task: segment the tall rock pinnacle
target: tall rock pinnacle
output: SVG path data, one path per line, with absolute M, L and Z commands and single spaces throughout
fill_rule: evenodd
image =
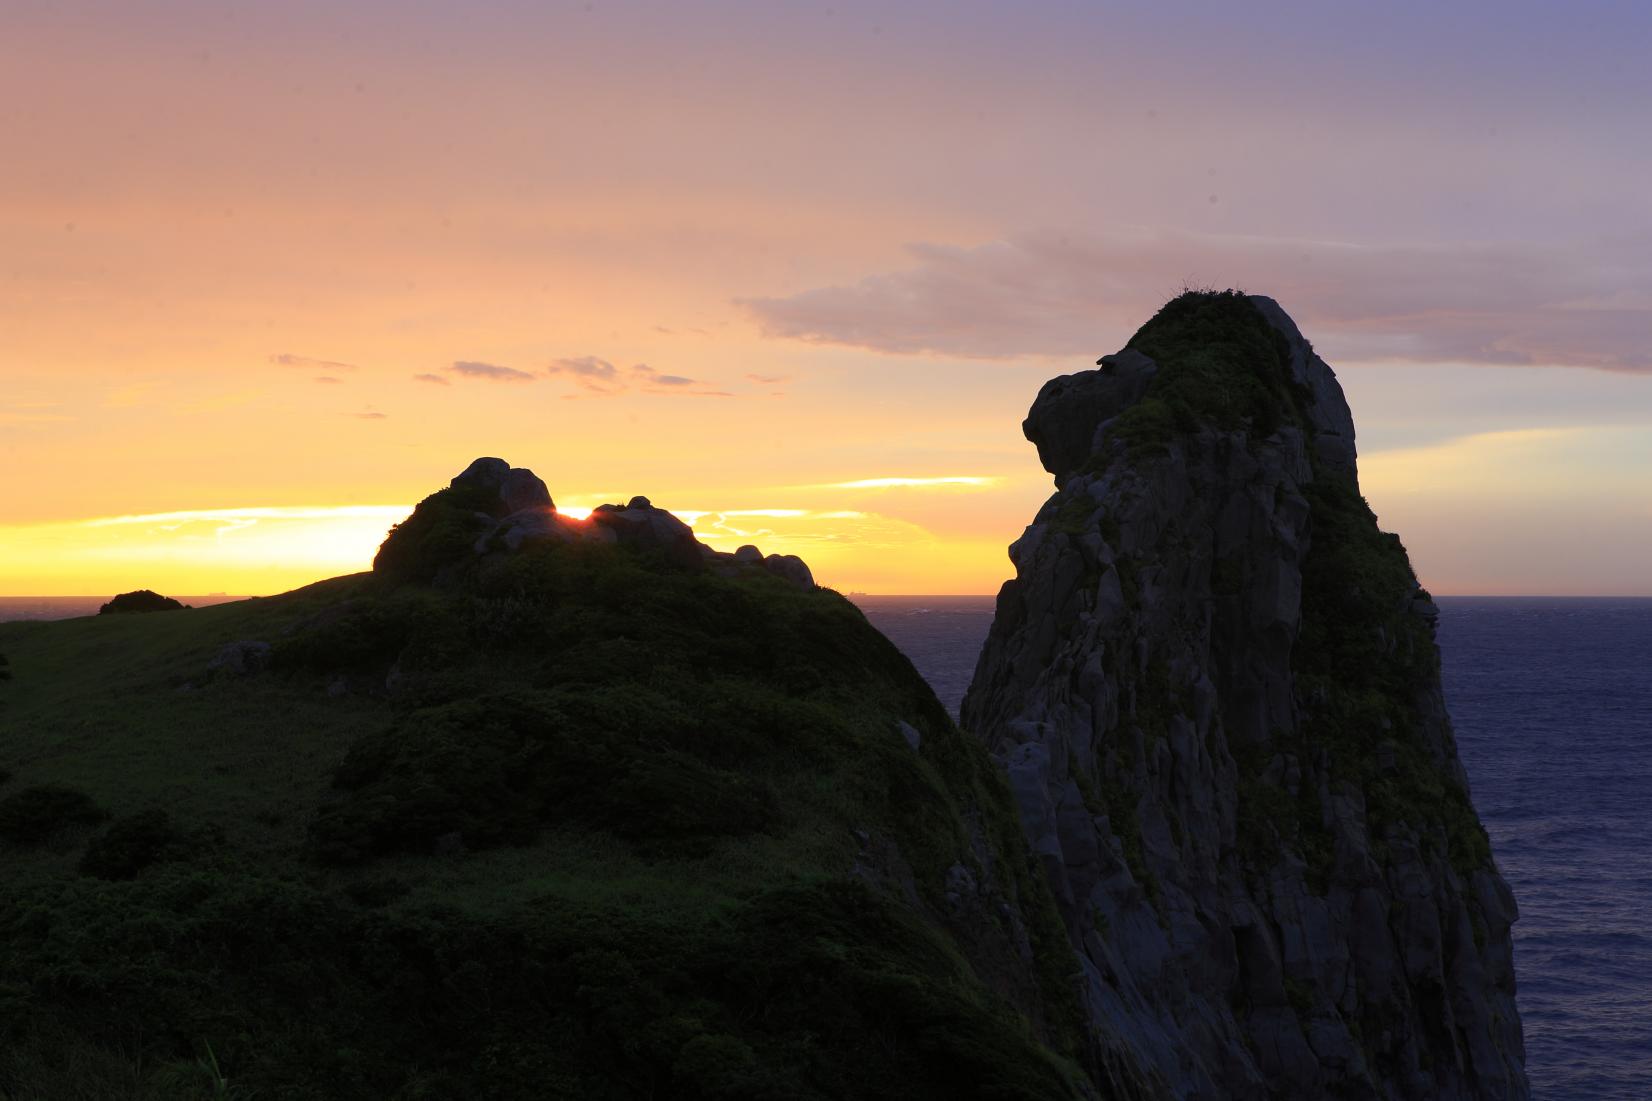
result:
M 1441 691 L 1433 602 L 1418 585 L 1398 538 L 1380 531 L 1358 488 L 1352 418 L 1334 375 L 1271 298 L 1195 292 L 1174 299 L 1098 369 L 1054 379 L 1043 387 L 1023 427 L 1059 487 L 1011 550 L 1017 577 L 1006 584 L 961 717 L 1005 763 L 1024 826 L 1050 880 L 1084 971 L 1086 1004 L 1103 1062 L 1142 1068 L 1166 1097 L 1524 1098 L 1527 1093 L 1509 933 L 1516 910 L 1471 803 Z

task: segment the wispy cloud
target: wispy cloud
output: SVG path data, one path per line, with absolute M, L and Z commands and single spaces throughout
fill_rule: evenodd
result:
M 377 420 L 388 419 L 388 414 L 373 411 L 354 413 L 355 418 L 367 420 Z
M 645 365 L 638 365 L 633 371 L 644 376 L 646 380 L 645 385 L 670 388 L 694 385 L 696 381 L 692 378 L 683 376 L 658 373 Z
M 359 369 L 356 365 L 344 362 L 328 360 L 288 353 L 279 353 L 268 356 L 270 363 L 285 367 L 293 367 L 331 372 L 353 372 Z
M 692 396 L 732 397 L 730 392 L 708 389 L 693 389 L 702 385 L 697 379 L 680 375 L 664 373 L 645 363 L 639 363 L 623 370 L 610 361 L 596 356 L 583 356 L 556 360 L 545 369 L 548 375 L 570 377 L 585 391 L 585 395 L 571 394 L 564 397 L 596 396 L 607 397 L 630 392 Z
M 420 373 L 412 376 L 413 380 L 425 383 L 444 386 L 450 386 L 450 381 L 442 376 L 430 373 Z
M 751 373 L 745 376 L 746 380 L 762 385 L 778 385 L 790 381 L 790 376 L 782 375 L 768 375 Z
M 976 476 L 939 476 L 935 477 L 881 477 L 834 483 L 826 483 L 799 488 L 855 490 L 898 488 L 953 487 L 982 488 L 992 486 L 1003 480 L 998 477 Z
M 340 384 L 341 380 L 335 377 L 327 376 L 317 376 L 313 381 L 319 384 Z
M 353 518 L 385 519 L 393 522 L 405 517 L 409 510 L 408 505 L 352 505 L 348 506 L 271 506 L 188 510 L 94 518 L 78 522 L 82 527 L 95 528 L 116 526 L 203 523 L 254 520 L 303 520 Z
M 476 361 L 455 361 L 449 366 L 448 371 L 463 377 L 501 382 L 532 382 L 534 378 L 533 374 L 510 367 Z
M 845 285 L 821 287 L 785 297 L 739 299 L 767 336 L 857 346 L 881 351 L 990 358 L 1091 354 L 1114 349 L 1155 307 L 1186 283 L 1233 286 L 1275 297 L 1332 359 L 1574 366 L 1637 371 L 1652 370 L 1652 252 L 1643 238 L 1550 245 L 1510 244 L 1378 244 L 1121 230 L 1101 234 L 1031 233 L 971 248 L 926 244 L 910 246 L 912 265 Z
M 619 378 L 618 370 L 612 362 L 595 356 L 585 356 L 556 359 L 546 369 L 547 374 L 571 377 L 586 390 L 602 394 L 622 392 L 625 388 L 623 380 Z

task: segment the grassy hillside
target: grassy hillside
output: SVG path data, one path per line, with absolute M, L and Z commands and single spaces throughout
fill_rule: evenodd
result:
M 13 677 L 0 691 L 0 1098 L 157 1097 L 611 1097 L 1081 1097 L 1082 1032 L 1067 946 L 1042 879 L 1033 871 L 997 770 L 955 727 L 908 662 L 837 593 L 805 590 L 761 571 L 725 577 L 624 546 L 571 543 L 488 557 L 438 587 L 371 574 L 336 579 L 281 596 L 185 611 L 0 626 Z M 226 643 L 269 643 L 246 673 L 209 668 Z M 915 752 L 896 725 L 922 734 Z

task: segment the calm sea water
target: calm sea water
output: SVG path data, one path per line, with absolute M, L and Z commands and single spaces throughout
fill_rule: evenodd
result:
M 1441 598 L 1440 639 L 1447 697 L 1475 801 L 1522 911 L 1515 929 L 1516 970 L 1533 1095 L 1541 1101 L 1645 1101 L 1652 1098 L 1652 599 Z M 855 598 L 872 622 L 904 651 L 955 715 L 992 618 L 991 598 Z
M 1652 599 L 1439 598 L 1446 693 L 1475 801 L 1523 914 L 1515 929 L 1517 977 L 1534 1095 L 1541 1101 L 1645 1101 L 1652 1098 Z M 985 597 L 856 597 L 869 619 L 905 652 L 956 715 L 992 618 L 993 600 Z M 0 598 L 0 620 L 92 614 L 101 598 Z M 217 595 L 182 599 L 198 606 L 226 598 Z
M 52 620 L 95 615 L 101 606 L 109 600 L 111 596 L 40 596 L 36 597 L 0 597 L 0 622 L 23 620 Z M 190 607 L 202 607 L 243 598 L 220 593 L 192 596 L 187 595 L 174 597 Z

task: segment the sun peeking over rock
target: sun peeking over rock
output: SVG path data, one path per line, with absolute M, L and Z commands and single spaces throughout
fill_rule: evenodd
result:
M 763 555 L 752 546 L 733 553 L 719 552 L 698 541 L 689 525 L 639 494 L 624 504 L 600 504 L 584 520 L 559 513 L 545 483 L 531 471 L 491 456 L 475 459 L 443 489 L 421 501 L 411 516 L 391 530 L 374 560 L 374 572 L 395 580 L 456 584 L 486 560 L 540 546 L 584 543 L 621 546 L 678 568 L 732 576 L 749 569 L 759 569 L 809 590 L 816 586 L 810 569 L 795 555 Z

